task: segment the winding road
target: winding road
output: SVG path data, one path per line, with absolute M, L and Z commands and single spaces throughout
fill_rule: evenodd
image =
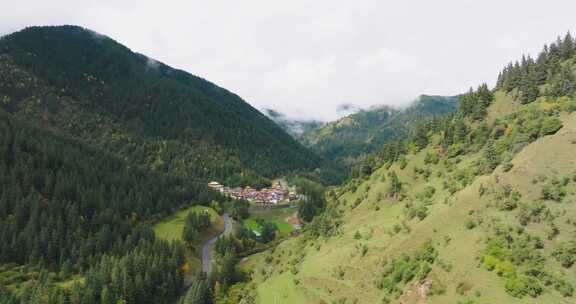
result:
M 222 216 L 225 226 L 223 232 L 216 236 L 204 242 L 202 246 L 202 268 L 203 272 L 209 274 L 212 269 L 212 265 L 211 248 L 216 241 L 221 237 L 230 235 L 232 231 L 232 220 L 227 213 Z

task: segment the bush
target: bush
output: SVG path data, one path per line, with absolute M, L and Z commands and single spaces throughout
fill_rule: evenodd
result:
M 560 244 L 552 253 L 553 256 L 563 267 L 568 268 L 572 267 L 572 266 L 576 260 L 576 242 L 572 241 L 572 242 Z
M 529 295 L 532 297 L 536 297 L 540 295 L 543 291 L 543 289 L 539 282 L 534 278 L 526 276 L 521 276 L 519 277 L 513 277 L 508 279 L 505 284 L 505 288 L 508 293 L 515 297 L 520 298 L 524 297 L 525 295 Z
M 517 204 L 516 200 L 513 200 L 509 199 L 507 200 L 506 200 L 499 205 L 499 209 L 503 211 L 509 211 L 513 210 L 517 208 Z
M 468 218 L 465 223 L 465 227 L 469 230 L 474 229 L 476 226 L 476 221 L 472 220 L 474 219 Z
M 551 200 L 559 202 L 566 196 L 566 190 L 558 183 L 556 184 L 551 184 L 545 185 L 542 189 L 542 198 L 546 200 Z
M 510 162 L 506 162 L 503 166 L 503 168 L 504 172 L 508 172 L 509 171 L 513 168 L 513 164 Z
M 500 276 L 505 277 L 513 277 L 516 271 L 514 266 L 511 262 L 507 261 L 498 261 L 500 262 L 496 264 L 495 269 L 496 273 Z
M 563 280 L 557 280 L 554 285 L 555 290 L 559 292 L 562 296 L 567 297 L 572 297 L 573 295 L 574 289 L 572 285 L 570 283 Z
M 439 160 L 439 158 L 437 154 L 435 153 L 428 153 L 425 155 L 424 162 L 426 164 L 438 164 Z
M 540 135 L 542 136 L 554 134 L 561 128 L 562 128 L 562 123 L 558 118 L 554 117 L 548 117 L 550 118 L 545 118 L 542 124 L 540 131 Z

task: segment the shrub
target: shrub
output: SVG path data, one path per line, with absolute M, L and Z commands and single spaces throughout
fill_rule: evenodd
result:
M 500 276 L 505 277 L 510 277 L 514 275 L 516 271 L 514 266 L 511 262 L 507 261 L 498 261 L 500 262 L 496 264 L 495 269 L 496 273 Z
M 402 158 L 399 163 L 400 170 L 401 169 L 403 170 L 407 165 L 408 164 L 406 159 L 404 158 Z
M 439 158 L 437 154 L 435 153 L 428 153 L 425 155 L 424 162 L 426 164 L 438 164 L 439 160 Z
M 542 136 L 554 134 L 561 128 L 562 128 L 562 123 L 558 118 L 554 117 L 548 117 L 550 118 L 545 118 L 542 124 L 540 131 L 540 135 Z
M 475 228 L 476 226 L 476 221 L 472 220 L 474 219 L 468 218 L 465 223 L 465 227 L 470 230 Z
M 574 289 L 572 285 L 570 283 L 560 279 L 561 280 L 557 280 L 554 285 L 555 290 L 559 292 L 562 296 L 567 297 L 572 297 L 573 295 Z
M 505 200 L 505 201 L 499 205 L 499 209 L 503 211 L 509 211 L 513 210 L 517 208 L 517 203 L 515 200 L 509 200 L 511 199 Z
M 569 268 L 573 265 L 576 260 L 576 242 L 572 241 L 573 242 L 566 242 L 561 244 L 554 250 L 552 254 L 555 259 L 565 268 Z
M 505 284 L 506 291 L 513 296 L 518 298 L 522 298 L 526 295 L 530 295 L 532 297 L 536 297 L 540 295 L 543 291 L 543 289 L 539 282 L 534 278 L 526 276 L 521 276 L 517 277 L 513 277 L 508 279 Z
M 551 200 L 559 202 L 566 196 L 566 190 L 558 183 L 554 183 L 556 184 L 551 184 L 545 185 L 542 189 L 542 198 L 546 200 Z

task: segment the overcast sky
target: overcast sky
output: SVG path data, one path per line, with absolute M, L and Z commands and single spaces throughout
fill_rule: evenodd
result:
M 109 36 L 132 49 L 170 65 L 203 77 L 238 94 L 257 108 L 273 108 L 293 117 L 331 120 L 338 116 L 338 106 L 347 103 L 363 107 L 380 104 L 403 105 L 421 94 L 453 95 L 484 82 L 493 85 L 498 72 L 507 62 L 520 58 L 523 53 L 536 54 L 542 47 L 567 31 L 576 29 L 576 1 L 564 0 L 503 0 L 339 1 L 291 1 L 193 0 L 182 1 L 54 0 L 49 1 L 13 0 L 0 0 L 0 33 L 5 34 L 30 25 L 77 24 Z

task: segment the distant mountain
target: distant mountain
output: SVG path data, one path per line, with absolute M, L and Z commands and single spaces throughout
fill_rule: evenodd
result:
M 258 179 L 262 177 L 273 177 L 290 171 L 316 169 L 321 160 L 274 123 L 235 94 L 208 81 L 180 70 L 175 69 L 135 52 L 107 37 L 77 26 L 58 26 L 54 27 L 31 27 L 0 39 L 0 107 L 16 117 L 74 137 L 114 153 L 131 162 L 159 171 L 197 179 Z
M 383 144 L 391 140 L 406 136 L 414 123 L 423 119 L 452 112 L 456 110 L 458 102 L 458 96 L 435 96 L 421 95 L 407 109 L 398 109 L 387 106 L 376 107 L 368 110 L 363 110 L 327 124 L 323 127 L 303 134 L 301 141 L 318 154 L 328 159 L 347 164 L 353 163 L 357 157 L 363 154 L 372 152 Z
M 321 121 L 313 120 L 303 120 L 291 119 L 282 113 L 271 109 L 264 109 L 262 112 L 275 122 L 286 131 L 295 138 L 299 140 L 303 135 L 307 133 L 312 132 L 324 126 L 326 123 Z

